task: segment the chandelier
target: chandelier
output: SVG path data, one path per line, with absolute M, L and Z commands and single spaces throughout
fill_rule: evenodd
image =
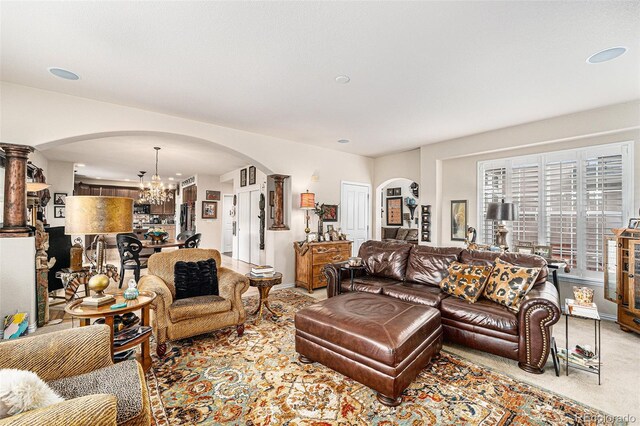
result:
M 145 171 L 140 171 L 139 178 L 140 176 L 140 201 L 141 203 L 157 205 L 162 204 L 173 198 L 173 192 L 165 188 L 164 184 L 161 179 L 158 173 L 158 153 L 161 148 L 159 147 L 153 147 L 156 152 L 155 174 L 152 176 L 151 181 L 148 185 L 145 185 L 143 179 Z

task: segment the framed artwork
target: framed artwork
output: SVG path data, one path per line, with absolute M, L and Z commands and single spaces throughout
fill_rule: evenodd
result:
M 66 193 L 54 193 L 54 205 L 62 205 L 62 206 L 66 205 L 66 198 L 68 194 Z
M 402 197 L 394 197 L 386 199 L 386 217 L 387 225 L 392 226 L 402 226 L 403 216 L 403 202 Z
M 256 184 L 256 167 L 254 166 L 250 166 L 248 170 L 249 178 L 249 185 L 253 185 Z
M 270 206 L 270 219 L 274 219 L 274 210 L 275 210 L 274 206 Z
M 402 194 L 402 189 L 399 187 L 395 188 L 394 189 L 394 194 L 392 195 L 397 196 L 401 196 Z
M 542 257 L 546 259 L 550 259 L 552 256 L 552 250 L 551 246 L 544 246 L 536 245 L 535 247 L 534 245 L 533 253 Z
M 465 241 L 467 228 L 467 200 L 451 200 L 451 240 L 456 241 Z
M 394 190 L 393 188 L 389 188 L 386 190 L 386 194 L 389 198 L 389 196 L 393 196 L 394 194 Z
M 217 219 L 217 202 L 215 201 L 202 201 L 202 219 Z
M 54 206 L 54 218 L 65 218 L 65 206 Z
M 640 226 L 640 218 L 631 218 L 629 219 L 628 228 L 633 229 L 638 229 Z
M 247 186 L 247 169 L 245 168 L 240 170 L 240 186 L 243 187 Z
M 338 220 L 338 205 L 330 205 L 326 204 L 324 205 L 325 209 L 325 213 L 323 218 L 323 222 L 337 222 Z
M 269 205 L 273 207 L 275 204 L 275 192 L 273 191 L 269 191 Z
M 327 225 L 326 229 L 328 230 L 326 231 L 330 233 L 334 231 L 334 226 L 332 225 Z
M 219 191 L 206 190 L 206 192 L 205 199 L 208 201 L 220 201 L 221 192 Z

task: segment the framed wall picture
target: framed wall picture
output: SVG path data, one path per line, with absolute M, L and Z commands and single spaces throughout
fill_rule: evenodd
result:
M 62 206 L 66 205 L 66 198 L 68 194 L 66 193 L 54 193 L 54 205 L 62 205 Z
M 202 219 L 217 219 L 217 202 L 215 201 L 202 201 Z
M 269 191 L 269 205 L 273 207 L 274 205 L 275 207 L 275 192 L 273 191 Z
M 337 222 L 338 220 L 338 205 L 330 205 L 326 204 L 324 205 L 325 209 L 325 213 L 323 218 L 323 222 Z
M 65 206 L 54 206 L 54 218 L 65 218 Z
M 402 197 L 391 197 L 386 199 L 386 221 L 388 226 L 402 226 L 403 216 L 403 202 Z
M 398 188 L 394 188 L 394 194 L 392 195 L 397 196 L 401 196 L 402 194 L 402 188 L 400 187 L 396 187 Z
M 535 245 L 533 249 L 533 253 L 542 257 L 546 259 L 550 259 L 552 256 L 552 250 L 551 246 L 547 246 Z
M 247 169 L 245 168 L 240 170 L 240 186 L 243 187 L 247 186 Z
M 451 240 L 456 241 L 465 241 L 466 236 L 467 224 L 467 200 L 451 200 Z
M 206 190 L 206 192 L 205 199 L 208 201 L 220 201 L 221 192 L 220 191 Z
M 256 167 L 254 166 L 250 166 L 248 170 L 249 178 L 249 185 L 253 185 L 256 184 Z
M 394 196 L 394 188 L 387 188 L 386 193 L 387 197 Z

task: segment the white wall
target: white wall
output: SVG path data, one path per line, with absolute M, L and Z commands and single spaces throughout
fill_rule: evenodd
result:
M 220 176 L 213 175 L 197 174 L 196 177 L 197 193 L 196 210 L 196 231 L 202 234 L 200 248 L 212 248 L 221 251 L 222 229 L 222 194 L 231 190 L 231 185 L 227 183 L 221 183 Z M 218 215 L 216 219 L 202 219 L 202 201 L 206 200 L 206 190 L 221 191 L 221 199 L 217 202 L 218 206 Z
M 52 226 L 65 226 L 65 218 L 54 218 L 55 193 L 65 193 L 69 196 L 73 196 L 74 182 L 74 165 L 72 162 L 52 161 L 48 161 L 48 170 L 46 175 L 47 183 L 51 184 L 49 190 L 52 197 L 46 208 L 46 215 L 48 223 Z
M 29 332 L 34 331 L 37 327 L 37 311 L 35 279 L 35 237 L 27 237 L 23 238 L 0 238 L 0 319 L 4 319 L 4 316 L 20 312 L 27 312 L 29 316 Z

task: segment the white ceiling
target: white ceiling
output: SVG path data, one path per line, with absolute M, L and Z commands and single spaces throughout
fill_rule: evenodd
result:
M 246 165 L 246 161 L 214 147 L 206 142 L 199 142 L 171 137 L 137 135 L 135 136 L 123 136 L 81 141 L 43 150 L 42 153 L 47 159 L 85 164 L 85 167 L 77 167 L 77 176 L 122 181 L 129 178 L 133 182 L 138 182 L 137 174 L 141 170 L 147 171 L 144 181 L 148 182 L 155 169 L 155 146 L 161 147 L 159 154 L 159 173 L 165 183 L 170 185 L 169 176 L 175 179 L 174 184 L 194 174 L 220 175 Z M 182 176 L 175 175 L 182 172 Z
M 301 142 L 373 156 L 497 128 L 640 98 L 640 1 L 467 2 L 23 2 L 1 2 L 1 78 L 10 82 L 138 107 Z M 629 47 L 627 54 L 609 63 L 586 65 L 585 58 L 601 49 L 621 45 Z M 81 75 L 80 81 L 59 80 L 46 71 L 51 66 L 66 68 Z M 334 78 L 342 73 L 352 77 L 348 85 L 335 84 Z M 352 143 L 339 146 L 337 139 L 350 139 Z

